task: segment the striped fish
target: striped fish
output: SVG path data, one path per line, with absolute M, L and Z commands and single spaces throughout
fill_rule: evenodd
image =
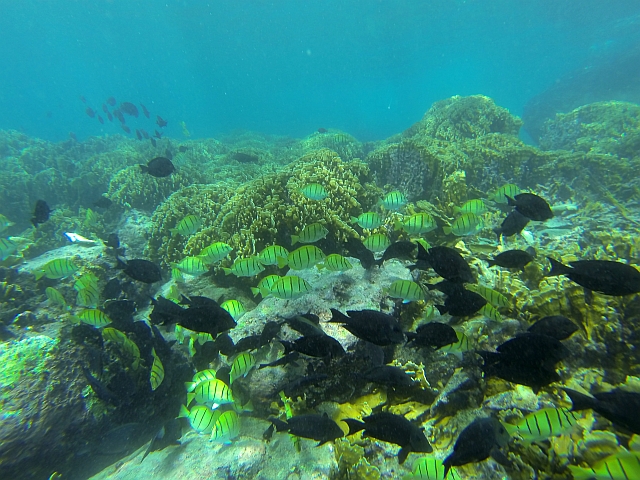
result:
M 216 379 L 199 382 L 191 392 L 187 394 L 187 406 L 194 400 L 199 404 L 211 404 L 214 409 L 220 405 L 232 403 L 234 399 L 231 390 L 222 380 Z
M 150 373 L 150 382 L 152 390 L 154 391 L 163 383 L 165 373 L 163 364 L 152 347 L 153 362 Z
M 384 234 L 377 233 L 379 234 L 373 234 L 369 236 L 365 239 L 363 243 L 366 248 L 371 251 L 375 253 L 382 252 L 388 248 L 391 243 L 388 237 Z
M 65 300 L 63 296 L 59 291 L 52 287 L 47 287 L 45 291 L 46 296 L 49 302 L 52 304 L 60 306 L 66 309 L 70 309 Z
M 86 227 L 90 227 L 95 226 L 98 222 L 99 217 L 98 216 L 94 211 L 89 208 L 86 211 L 84 223 L 85 228 Z
M 487 303 L 477 312 L 489 319 L 499 322 L 502 322 L 502 317 L 496 308 L 494 308 L 491 304 Z
M 219 416 L 214 425 L 211 434 L 211 441 L 220 442 L 227 444 L 232 442 L 230 441 L 239 435 L 240 421 L 238 414 L 234 410 L 229 410 L 224 412 Z
M 85 309 L 76 316 L 77 319 L 82 322 L 99 328 L 108 325 L 112 322 L 110 318 L 103 312 L 97 309 Z
M 205 405 L 196 405 L 189 411 L 186 406 L 182 405 L 179 413 L 178 418 L 188 418 L 191 428 L 200 434 L 210 434 L 216 422 L 221 414 L 218 410 L 215 412 Z
M 592 467 L 588 468 L 573 466 L 568 467 L 572 474 L 574 480 L 635 480 L 640 479 L 640 452 L 621 450 L 620 452 L 609 456 L 595 463 Z
M 47 263 L 40 269 L 35 272 L 35 279 L 38 280 L 44 277 L 51 279 L 60 279 L 71 275 L 77 271 L 78 267 L 68 258 L 60 258 L 52 260 Z
M 0 232 L 2 232 L 8 228 L 9 227 L 15 225 L 15 223 L 10 221 L 5 215 L 0 214 Z
M 7 238 L 0 238 L 0 260 L 3 261 L 7 259 L 11 255 L 17 251 L 18 247 L 16 243 L 11 240 Z
M 222 268 L 226 275 L 232 274 L 238 277 L 251 277 L 256 275 L 264 271 L 264 267 L 258 260 L 256 256 L 252 256 L 244 258 L 236 259 L 231 267 L 232 268 Z
M 305 245 L 295 250 L 289 254 L 285 262 L 279 259 L 278 267 L 283 268 L 286 264 L 293 270 L 301 270 L 310 268 L 321 262 L 326 258 L 323 252 L 318 247 L 311 245 Z
M 306 293 L 310 292 L 312 289 L 311 285 L 302 278 L 295 276 L 285 276 L 273 284 L 270 292 L 274 297 L 287 300 L 290 300 L 298 298 Z
M 348 270 L 353 268 L 351 263 L 347 259 L 341 255 L 337 254 L 331 254 L 326 257 L 323 263 L 318 264 L 315 266 L 319 269 L 325 268 L 330 271 L 340 272 Z
M 386 210 L 396 211 L 403 207 L 407 203 L 407 199 L 405 195 L 399 191 L 392 191 L 384 196 L 380 203 Z
M 549 407 L 530 413 L 520 420 L 515 424 L 504 424 L 505 428 L 510 435 L 519 435 L 526 442 L 536 442 L 548 439 L 555 436 L 571 433 L 578 427 L 578 418 L 575 413 L 566 408 L 557 408 Z
M 185 386 L 188 393 L 192 392 L 198 384 L 204 381 L 212 380 L 216 380 L 216 370 L 212 369 L 206 369 L 196 373 L 193 377 L 191 382 L 185 382 Z
M 223 242 L 216 242 L 201 251 L 198 256 L 205 264 L 210 265 L 216 263 L 220 261 L 229 255 L 233 250 L 231 246 Z
M 416 235 L 430 232 L 437 228 L 437 224 L 431 215 L 427 213 L 417 213 L 406 218 L 402 221 L 397 221 L 394 226 L 394 230 L 402 230 L 411 235 Z
M 487 211 L 487 208 L 484 202 L 480 199 L 473 199 L 466 202 L 460 207 L 454 207 L 454 212 L 457 214 L 472 213 L 477 215 L 481 215 Z
M 461 361 L 463 357 L 463 353 L 471 350 L 470 342 L 467 336 L 462 332 L 456 330 L 456 334 L 458 339 L 459 340 L 455 343 L 443 347 L 439 350 L 448 354 L 452 354 L 457 356 Z
M 499 292 L 488 287 L 481 285 L 469 284 L 465 286 L 469 290 L 479 294 L 491 305 L 496 308 L 509 306 L 509 302 L 508 298 Z
M 173 264 L 172 267 L 177 269 L 184 273 L 195 276 L 198 276 L 208 272 L 208 266 L 200 257 L 196 257 L 190 256 L 191 257 L 186 257 L 176 264 Z
M 85 273 L 78 278 L 75 282 L 73 288 L 78 291 L 79 291 L 85 288 L 90 288 L 97 289 L 99 281 L 98 277 L 91 273 Z
M 357 223 L 362 229 L 374 229 L 380 227 L 383 223 L 382 218 L 377 213 L 373 212 L 366 212 L 356 217 L 351 217 L 351 223 Z
M 410 280 L 397 280 L 390 285 L 386 291 L 387 295 L 393 298 L 398 298 L 403 300 L 403 303 L 407 303 L 413 301 L 425 300 L 426 296 L 422 287 L 417 283 Z
M 194 332 L 190 337 L 188 346 L 189 352 L 192 357 L 196 355 L 196 341 L 200 346 L 209 341 L 213 342 L 214 340 L 211 334 L 203 332 Z
M 297 235 L 291 235 L 291 244 L 292 246 L 299 242 L 305 244 L 314 243 L 326 237 L 329 232 L 329 230 L 321 224 L 316 222 L 308 225 L 304 227 L 302 231 Z
M 236 320 L 241 317 L 246 311 L 244 305 L 239 301 L 234 299 L 230 299 L 220 304 L 220 307 L 227 311 L 235 321 Z
M 179 234 L 183 236 L 187 236 L 195 234 L 202 226 L 202 220 L 198 216 L 194 215 L 187 215 L 177 224 L 175 228 L 169 229 L 172 235 Z
M 251 353 L 247 352 L 243 352 L 236 356 L 231 364 L 230 379 L 230 384 L 232 384 L 236 379 L 244 377 L 255 367 L 256 363 L 255 357 Z
M 259 293 L 264 299 L 271 294 L 270 290 L 274 283 L 278 281 L 281 277 L 278 275 L 268 275 L 260 280 L 260 281 L 256 287 L 251 287 L 251 290 L 256 297 Z
M 312 183 L 306 185 L 302 188 L 300 192 L 306 197 L 311 200 L 320 201 L 325 199 L 328 195 L 328 193 L 324 186 L 317 183 Z
M 501 204 L 508 204 L 507 196 L 513 198 L 518 194 L 522 193 L 520 188 L 513 184 L 506 184 L 495 191 L 492 196 L 495 202 Z
M 90 308 L 95 308 L 98 306 L 100 299 L 100 292 L 97 287 L 88 287 L 80 290 L 77 294 L 76 301 L 76 305 L 78 306 Z
M 431 456 L 425 456 L 418 459 L 413 463 L 412 474 L 404 476 L 403 480 L 445 480 L 445 468 L 441 460 Z M 460 477 L 457 473 L 454 468 L 451 467 L 446 478 L 450 480 L 460 480 Z
M 277 265 L 279 257 L 286 260 L 290 252 L 285 248 L 281 246 L 277 245 L 272 245 L 262 250 L 258 256 L 258 260 L 264 265 Z
M 443 227 L 443 231 L 446 235 L 453 234 L 457 236 L 461 236 L 474 235 L 484 228 L 484 221 L 481 217 L 473 213 L 465 213 L 459 217 L 449 226 Z
M 114 328 L 108 327 L 102 330 L 102 334 L 103 340 L 112 342 L 117 345 L 124 354 L 132 359 L 132 368 L 137 371 L 140 361 L 140 352 L 138 346 L 122 332 Z
M 176 267 L 172 267 L 171 270 L 171 278 L 176 282 L 183 282 L 184 278 L 180 269 Z

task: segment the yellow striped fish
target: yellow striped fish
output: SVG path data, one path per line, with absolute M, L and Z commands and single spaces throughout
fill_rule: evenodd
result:
M 374 229 L 380 227 L 383 223 L 382 219 L 378 213 L 372 212 L 366 212 L 356 217 L 351 217 L 351 223 L 357 223 L 362 229 Z
M 216 379 L 199 382 L 191 392 L 187 394 L 187 406 L 194 400 L 199 404 L 211 404 L 214 409 L 220 405 L 232 403 L 234 399 L 230 388 L 222 380 Z
M 91 227 L 97 224 L 98 222 L 98 216 L 94 211 L 89 208 L 86 211 L 84 223 L 85 228 L 86 227 Z
M 279 259 L 278 266 L 282 268 L 287 265 L 294 270 L 300 270 L 312 267 L 324 260 L 326 258 L 323 252 L 318 247 L 311 245 L 305 245 L 295 250 L 289 254 L 286 260 L 286 263 Z
M 91 273 L 85 273 L 78 278 L 75 282 L 73 288 L 78 291 L 79 291 L 85 288 L 90 288 L 97 289 L 99 281 L 98 277 Z
M 239 301 L 234 299 L 230 299 L 220 304 L 220 307 L 227 311 L 235 321 L 236 320 L 241 317 L 246 311 L 244 305 Z
M 211 441 L 220 442 L 227 444 L 231 442 L 231 440 L 235 438 L 239 435 L 240 423 L 239 417 L 236 412 L 232 410 L 225 411 L 217 419 L 213 427 L 211 434 Z
M 277 265 L 279 257 L 286 260 L 290 252 L 285 248 L 281 246 L 277 245 L 272 245 L 262 250 L 258 256 L 258 260 L 264 265 Z
M 195 276 L 199 276 L 209 271 L 206 263 L 200 258 L 191 256 L 192 257 L 186 257 L 176 264 L 172 264 L 172 267 L 177 269 L 184 273 Z
M 175 228 L 170 229 L 171 234 L 179 234 L 183 236 L 187 236 L 195 234 L 199 230 L 202 225 L 202 220 L 198 216 L 194 215 L 187 215 L 177 224 Z
M 430 232 L 437 228 L 437 224 L 431 215 L 427 213 L 417 213 L 399 221 L 395 222 L 394 229 L 399 230 L 401 229 L 411 235 L 416 235 Z
M 205 405 L 196 405 L 189 411 L 186 406 L 182 405 L 179 413 L 178 418 L 188 418 L 191 428 L 200 434 L 210 434 L 221 413 L 216 411 L 215 412 Z
M 382 252 L 388 248 L 391 243 L 388 237 L 384 234 L 377 233 L 379 234 L 373 234 L 369 236 L 365 239 L 363 243 L 366 248 L 371 251 L 375 253 Z
M 183 282 L 184 278 L 180 269 L 176 267 L 172 267 L 171 270 L 171 278 L 176 282 Z
M 132 359 L 132 368 L 137 371 L 140 361 L 140 352 L 138 346 L 122 332 L 114 328 L 108 327 L 102 330 L 102 336 L 105 341 L 109 341 L 119 346 L 120 349 L 124 354 Z
M 152 390 L 155 391 L 162 383 L 164 379 L 165 372 L 164 371 L 164 367 L 160 359 L 157 355 L 154 348 L 153 350 L 152 348 L 153 362 L 150 373 L 150 382 Z
M 620 452 L 609 456 L 597 462 L 591 467 L 587 468 L 572 466 L 568 467 L 572 474 L 574 480 L 635 480 L 640 479 L 640 452 L 631 452 L 623 450 Z
M 502 317 L 498 310 L 488 303 L 487 303 L 477 312 L 489 319 L 499 322 L 502 322 Z
M 329 230 L 321 224 L 316 222 L 308 225 L 304 227 L 302 231 L 297 235 L 291 235 L 291 244 L 292 246 L 299 242 L 305 244 L 314 243 L 326 237 L 329 232 Z
M 465 213 L 459 217 L 449 226 L 443 227 L 443 231 L 446 235 L 453 234 L 457 236 L 467 236 L 476 234 L 484 228 L 484 222 L 481 216 L 471 213 Z
M 45 291 L 46 296 L 49 302 L 52 304 L 60 306 L 68 310 L 70 308 L 67 304 L 63 296 L 59 291 L 52 287 L 47 287 Z
M 3 261 L 7 259 L 11 255 L 17 251 L 18 247 L 16 243 L 11 240 L 7 238 L 0 238 L 0 260 Z
M 397 280 L 390 285 L 386 291 L 387 295 L 393 298 L 398 298 L 403 300 L 403 303 L 407 303 L 413 301 L 425 300 L 426 296 L 422 287 L 417 283 L 410 280 Z
M 100 328 L 110 324 L 111 320 L 105 313 L 97 309 L 85 309 L 76 316 L 77 319 L 84 323 Z
M 467 336 L 462 332 L 456 330 L 456 334 L 458 339 L 458 342 L 442 347 L 440 351 L 457 356 L 461 361 L 463 357 L 463 353 L 471 350 L 471 345 L 469 340 Z
M 199 253 L 198 257 L 202 259 L 202 261 L 209 265 L 216 263 L 220 261 L 229 255 L 233 250 L 231 246 L 226 243 L 222 242 L 217 242 L 205 248 Z
M 507 204 L 508 202 L 506 196 L 513 198 L 517 195 L 521 193 L 521 189 L 513 184 L 506 184 L 495 191 L 492 196 L 495 202 L 501 204 Z
M 89 288 L 84 288 L 77 293 L 76 301 L 76 305 L 79 306 L 89 308 L 96 308 L 100 300 L 100 291 L 96 288 L 91 287 Z
M 213 342 L 214 340 L 211 334 L 202 332 L 194 332 L 190 337 L 188 346 L 189 352 L 192 357 L 196 355 L 196 346 L 195 348 L 196 341 L 200 346 L 209 341 Z
M 488 287 L 481 285 L 472 284 L 468 284 L 465 288 L 476 293 L 477 293 L 487 300 L 487 302 L 496 308 L 509 306 L 509 301 L 507 297 L 499 292 Z
M 454 212 L 457 214 L 472 213 L 477 215 L 481 215 L 487 211 L 487 208 L 484 202 L 480 199 L 473 199 L 466 202 L 460 207 L 454 207 Z
M 286 276 L 281 278 L 276 282 L 273 285 L 270 292 L 274 297 L 287 300 L 296 299 L 312 290 L 312 286 L 303 279 L 297 276 Z
M 238 277 L 251 277 L 256 275 L 262 272 L 265 268 L 258 260 L 256 256 L 245 257 L 247 258 L 236 259 L 231 267 L 232 268 L 222 268 L 226 275 L 232 274 Z
M 216 380 L 216 370 L 212 369 L 206 369 L 196 373 L 193 377 L 191 382 L 185 382 L 185 386 L 188 393 L 192 392 L 198 384 L 204 381 L 212 380 Z
M 341 255 L 337 254 L 331 254 L 326 257 L 323 263 L 318 264 L 315 266 L 319 269 L 325 268 L 330 271 L 340 272 L 348 270 L 353 268 L 351 263 L 347 259 Z
M 413 463 L 412 469 L 412 473 L 403 477 L 403 480 L 445 480 L 445 468 L 441 460 L 431 456 L 425 456 L 418 459 Z M 451 468 L 446 478 L 450 480 L 460 480 L 460 476 L 456 472 L 455 468 Z
M 243 352 L 236 356 L 231 364 L 230 377 L 230 385 L 237 379 L 246 376 L 256 364 L 255 357 L 251 353 L 247 352 Z
M 40 269 L 35 272 L 35 279 L 38 280 L 44 277 L 51 279 L 60 279 L 71 275 L 77 271 L 78 267 L 70 260 L 66 258 L 53 259 L 47 263 Z
M 390 210 L 394 211 L 398 210 L 402 207 L 407 203 L 407 199 L 405 195 L 399 191 L 392 191 L 384 196 L 380 203 L 386 210 Z
M 300 192 L 306 197 L 311 200 L 320 201 L 325 199 L 328 195 L 328 193 L 324 186 L 317 183 L 312 183 L 306 185 L 302 188 Z
M 548 439 L 555 436 L 571 433 L 578 428 L 578 418 L 575 413 L 565 408 L 557 408 L 549 407 L 530 413 L 520 420 L 515 424 L 504 424 L 505 428 L 510 435 L 518 434 L 525 442 L 536 442 Z
M 0 214 L 0 232 L 2 232 L 8 228 L 9 227 L 15 225 L 15 223 L 10 221 L 5 215 Z
M 274 283 L 278 281 L 281 277 L 278 275 L 268 275 L 261 280 L 256 287 L 251 287 L 251 290 L 256 297 L 259 294 L 264 298 L 271 294 L 270 290 Z

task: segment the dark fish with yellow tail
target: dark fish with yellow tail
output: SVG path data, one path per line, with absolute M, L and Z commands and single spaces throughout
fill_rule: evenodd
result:
M 630 265 L 619 262 L 603 260 L 590 260 L 569 262 L 570 267 L 552 258 L 547 257 L 552 267 L 546 277 L 563 275 L 587 290 L 594 291 L 605 295 L 616 296 L 622 296 L 640 293 L 640 271 Z
M 414 261 L 417 244 L 410 241 L 397 241 L 388 246 L 385 250 L 381 258 L 374 263 L 377 265 L 382 265 L 387 260 L 394 258 L 401 260 Z
M 573 404 L 572 411 L 576 411 L 590 409 L 607 419 L 617 426 L 636 434 L 640 434 L 640 415 L 637 414 L 640 410 L 640 393 L 631 392 L 618 389 L 607 392 L 603 392 L 597 393 L 591 396 L 566 388 L 562 388 L 570 398 Z
M 407 346 L 414 347 L 421 347 L 438 349 L 445 346 L 458 342 L 457 332 L 451 326 L 438 322 L 429 322 L 418 327 L 415 333 L 409 332 L 405 333 L 408 339 Z
M 421 453 L 430 453 L 434 450 L 429 443 L 422 429 L 408 420 L 403 416 L 394 414 L 387 412 L 382 412 L 362 418 L 362 422 L 355 419 L 348 418 L 343 420 L 349 427 L 349 432 L 347 437 L 364 429 L 364 435 L 398 445 L 401 447 L 398 455 L 399 464 L 403 464 L 410 452 Z

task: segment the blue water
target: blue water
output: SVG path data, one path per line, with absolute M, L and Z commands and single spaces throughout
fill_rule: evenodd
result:
M 179 122 L 185 122 L 193 137 L 209 137 L 240 129 L 302 137 L 319 127 L 343 129 L 361 140 L 381 139 L 405 129 L 420 118 L 433 102 L 454 95 L 485 94 L 518 115 L 527 101 L 568 72 L 637 40 L 636 16 L 640 14 L 640 1 L 490 0 L 366 0 L 190 1 L 4 0 L 0 4 L 0 129 L 14 128 L 48 140 L 65 140 L 71 130 L 80 138 L 121 132 L 118 122 L 102 125 L 87 116 L 80 95 L 97 111 L 108 96 L 143 104 L 169 121 L 166 134 L 179 137 L 183 134 Z M 153 121 L 140 119 L 130 125 L 153 131 Z

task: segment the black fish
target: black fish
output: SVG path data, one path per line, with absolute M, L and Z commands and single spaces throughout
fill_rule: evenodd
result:
M 524 364 L 537 364 L 544 365 L 551 368 L 558 362 L 563 360 L 569 356 L 569 350 L 557 339 L 544 334 L 528 333 L 524 333 L 504 342 L 495 349 L 503 356 L 509 356 Z
M 297 360 L 299 359 L 300 353 L 296 351 L 293 351 L 274 361 L 266 364 L 260 364 L 258 369 L 269 367 L 284 366 L 290 363 L 296 364 Z
M 177 323 L 183 327 L 197 332 L 210 333 L 214 338 L 220 333 L 225 332 L 235 327 L 236 323 L 232 316 L 214 300 L 206 297 L 198 297 L 194 296 L 187 299 L 184 295 L 183 297 L 188 303 L 189 307 L 181 312 L 178 318 Z
M 136 136 L 138 140 L 142 140 L 142 135 L 139 129 L 136 129 Z
M 301 377 L 293 381 L 288 383 L 281 387 L 279 386 L 274 393 L 276 396 L 278 392 L 283 391 L 286 396 L 290 398 L 294 398 L 298 395 L 305 394 L 309 386 L 321 384 L 321 383 L 330 378 L 328 374 L 313 374 Z
M 124 113 L 128 115 L 133 116 L 137 118 L 139 114 L 138 111 L 137 107 L 133 104 L 129 102 L 122 102 L 119 107 L 119 110 Z
M 474 292 L 461 288 L 446 297 L 444 305 L 435 305 L 441 315 L 447 313 L 454 317 L 464 317 L 473 315 L 488 303 L 485 298 L 475 292 Z
M 560 377 L 555 370 L 534 364 L 522 364 L 512 357 L 502 357 L 498 354 L 487 352 L 477 352 L 484 360 L 485 364 L 483 368 L 485 379 L 494 376 L 513 383 L 528 386 L 536 393 L 543 387 L 552 383 L 560 381 Z
M 39 224 L 44 223 L 49 220 L 50 213 L 53 211 L 49 207 L 47 203 L 43 200 L 37 200 L 34 210 L 33 218 L 31 219 L 31 223 L 37 228 Z
M 140 103 L 140 106 L 142 110 L 145 117 L 149 118 L 150 116 L 149 112 L 145 105 L 144 105 Z
M 125 120 L 123 115 L 121 111 L 117 109 L 112 111 L 114 117 L 115 116 L 120 122 L 123 126 L 125 124 Z
M 256 155 L 249 154 L 241 152 L 237 152 L 232 155 L 232 158 L 240 163 L 256 163 L 259 161 L 259 157 Z
M 91 118 L 95 118 L 96 114 L 94 110 L 90 107 L 87 106 L 85 111 L 87 115 Z
M 169 148 L 166 148 L 164 154 L 164 156 L 170 160 L 174 159 L 173 158 L 173 154 Z
M 163 134 L 157 130 L 154 130 L 154 134 L 155 138 L 160 139 L 161 139 Z
M 523 215 L 516 210 L 514 210 L 509 213 L 502 223 L 500 227 L 494 229 L 494 234 L 495 232 L 499 239 L 502 236 L 509 237 L 519 233 L 526 227 L 529 222 L 529 218 Z
M 103 112 L 106 114 L 109 112 L 108 108 L 106 104 L 103 104 L 102 107 Z
M 420 244 L 418 244 L 418 250 L 416 268 L 424 269 L 424 267 L 429 266 L 439 275 L 447 280 L 457 283 L 475 283 L 475 279 L 470 267 L 457 250 L 451 247 L 441 246 L 432 247 L 427 250 Z
M 158 115 L 157 114 L 157 119 L 156 121 L 157 125 L 161 128 L 165 127 L 167 125 L 167 121 L 166 121 L 163 119 Z
M 322 127 L 321 127 L 317 129 L 318 133 L 323 134 L 327 133 L 328 131 L 328 130 Z
M 97 379 L 91 373 L 88 368 L 82 366 L 82 370 L 85 377 L 88 383 L 98 398 L 104 401 L 114 403 L 112 404 L 118 405 L 121 403 L 120 398 Z
M 239 353 L 251 350 L 257 350 L 261 345 L 261 335 L 250 335 L 238 340 L 235 344 L 234 353 Z
M 184 145 L 181 145 L 178 150 L 181 153 L 185 153 L 188 149 L 188 147 Z
M 325 333 L 319 325 L 320 320 L 318 316 L 310 313 L 299 315 L 295 317 L 284 320 L 284 323 L 304 336 L 325 335 Z
M 421 325 L 417 328 L 415 333 L 411 332 L 406 332 L 407 337 L 409 340 L 406 346 L 417 347 L 432 347 L 436 349 L 458 342 L 456 331 L 451 326 L 438 322 L 429 322 L 429 323 Z
M 529 263 L 534 260 L 536 252 L 531 246 L 525 251 L 516 249 L 505 251 L 499 254 L 492 259 L 487 260 L 488 266 L 491 267 L 495 265 L 506 268 L 510 268 L 524 270 L 524 267 Z
M 97 200 L 96 201 L 92 203 L 95 207 L 107 209 L 111 206 L 113 202 L 107 197 L 103 196 L 102 196 Z
M 401 328 L 397 320 L 391 316 L 375 310 L 347 311 L 347 316 L 335 309 L 331 309 L 332 315 L 330 322 L 337 323 L 342 323 L 344 328 L 357 337 L 379 346 L 385 346 L 403 343 L 405 338 Z
M 410 241 L 396 241 L 386 248 L 381 258 L 375 262 L 378 265 L 382 265 L 387 260 L 394 258 L 401 260 L 415 261 L 414 253 L 417 247 L 417 244 Z
M 446 478 L 449 471 L 453 466 L 461 466 L 469 463 L 482 461 L 495 454 L 499 447 L 506 445 L 510 437 L 503 425 L 496 419 L 489 417 L 476 419 L 463 430 L 456 441 L 453 452 L 444 460 L 443 464 L 445 468 L 444 478 Z
M 102 297 L 105 299 L 117 299 L 122 292 L 122 287 L 119 280 L 117 278 L 113 278 L 106 283 L 102 291 Z
M 120 248 L 120 243 L 118 235 L 115 233 L 110 233 L 105 244 L 106 246 L 111 248 L 118 249 Z
M 112 116 L 111 112 L 106 112 L 107 117 L 110 122 L 114 121 L 113 120 L 113 114 Z
M 422 430 L 417 426 L 412 423 L 403 416 L 385 412 L 383 412 L 364 417 L 362 422 L 355 419 L 346 419 L 342 420 L 349 426 L 349 436 L 361 430 L 364 430 L 364 434 L 374 438 L 401 446 L 398 456 L 399 464 L 403 464 L 410 452 L 423 453 L 431 453 L 433 450 Z
M 566 275 L 569 279 L 588 290 L 612 296 L 622 296 L 640 293 L 640 271 L 629 265 L 620 262 L 601 260 L 590 260 L 570 262 L 570 267 L 547 256 L 551 264 L 551 270 L 546 276 Z
M 104 124 L 104 119 L 98 114 L 97 113 L 97 118 L 100 123 L 103 124 Z
M 141 132 L 144 139 L 148 139 L 150 138 L 148 133 L 144 129 L 140 129 L 140 133 Z
M 570 337 L 574 333 L 579 330 L 578 326 L 565 316 L 559 315 L 547 316 L 539 320 L 527 329 L 529 333 L 541 334 L 550 336 L 559 340 L 564 340 Z
M 303 336 L 292 342 L 284 341 L 281 342 L 285 348 L 285 355 L 293 351 L 296 351 L 312 357 L 322 358 L 328 356 L 332 358 L 337 358 L 345 355 L 344 349 L 340 343 L 332 337 L 327 335 L 315 335 L 310 337 Z
M 345 247 L 348 255 L 358 259 L 361 263 L 362 267 L 367 270 L 376 264 L 374 254 L 368 249 L 364 245 L 360 240 L 354 237 L 350 237 L 347 241 Z
M 134 323 L 134 315 L 137 310 L 135 301 L 129 300 L 108 300 L 103 304 L 103 310 L 112 321 L 111 326 L 123 331 L 131 331 Z M 143 322 L 135 322 L 143 325 L 147 326 Z
M 111 106 L 115 106 L 116 104 L 116 99 L 112 96 L 110 96 L 105 102 Z
M 269 344 L 273 339 L 277 337 L 281 330 L 281 324 L 277 322 L 271 321 L 266 322 L 260 335 L 260 346 L 264 346 Z
M 124 124 L 121 124 L 121 129 L 127 133 L 131 133 L 131 128 Z
M 172 174 L 176 170 L 171 160 L 165 157 L 156 157 L 149 161 L 148 165 L 140 165 L 142 173 L 147 173 L 152 176 L 159 178 L 167 177 Z
M 155 138 L 151 137 L 149 139 L 153 147 L 156 147 L 157 146 L 157 142 L 156 142 Z
M 370 382 L 383 385 L 394 388 L 409 388 L 414 386 L 414 383 L 412 379 L 405 371 L 398 367 L 385 365 L 381 365 L 372 368 L 362 373 L 360 377 Z
M 133 279 L 144 283 L 151 284 L 162 280 L 162 274 L 160 268 L 155 264 L 147 260 L 139 259 L 135 259 L 124 262 L 119 258 L 117 258 L 117 268 L 122 269 L 126 275 Z
M 171 419 L 163 425 L 150 442 L 148 447 L 145 451 L 140 462 L 141 462 L 145 459 L 147 455 L 153 451 L 158 451 L 172 445 L 180 445 L 179 440 L 182 435 L 182 428 L 179 419 Z
M 544 221 L 550 219 L 554 216 L 548 203 L 544 199 L 537 195 L 529 193 L 521 193 L 513 198 L 506 196 L 509 206 L 514 206 L 516 211 L 533 221 Z
M 561 388 L 568 394 L 571 399 L 573 404 L 572 411 L 591 409 L 607 419 L 617 426 L 627 430 L 636 434 L 640 434 L 640 416 L 638 413 L 640 410 L 640 393 L 630 392 L 617 389 L 607 392 L 597 393 L 592 397 L 567 388 Z
M 268 419 L 275 425 L 278 432 L 286 431 L 293 435 L 318 441 L 317 446 L 344 436 L 344 433 L 337 423 L 330 418 L 325 414 L 310 414 L 298 415 L 288 418 L 286 422 L 272 417 Z

